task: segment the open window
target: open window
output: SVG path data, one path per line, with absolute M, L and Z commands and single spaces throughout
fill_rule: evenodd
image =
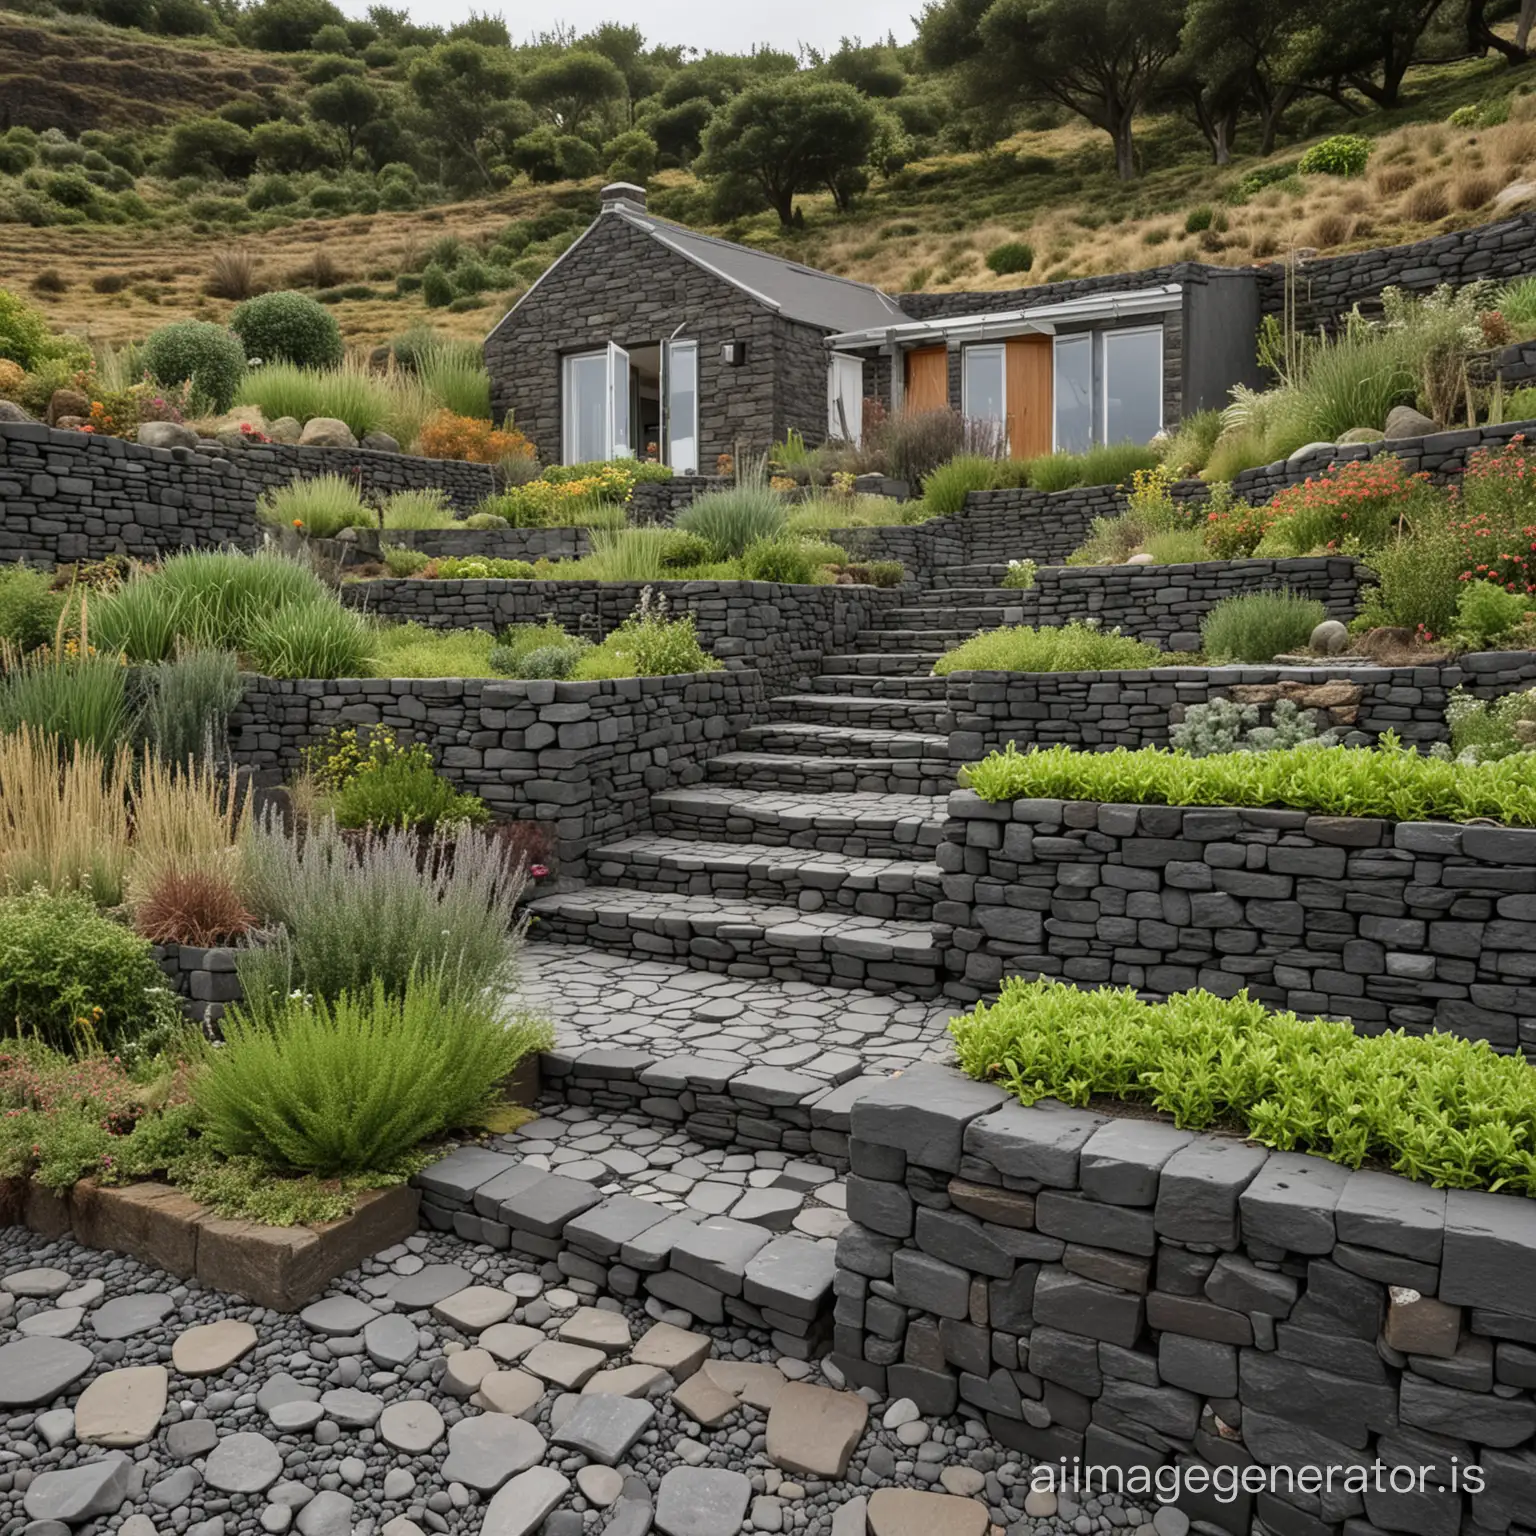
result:
M 863 362 L 859 357 L 835 353 L 830 358 L 828 378 L 828 439 L 858 444 L 862 438 Z
M 563 360 L 563 462 L 578 463 L 633 456 L 631 417 L 630 358 L 625 350 L 610 342 L 603 350 L 570 355 Z
M 670 340 L 661 345 L 661 395 L 664 402 L 663 459 L 678 475 L 692 475 L 698 473 L 698 342 L 691 340 Z

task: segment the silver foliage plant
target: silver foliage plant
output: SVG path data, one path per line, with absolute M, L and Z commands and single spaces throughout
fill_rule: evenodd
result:
M 1336 745 L 1341 735 L 1337 730 L 1319 734 L 1314 712 L 1304 711 L 1292 700 L 1282 699 L 1274 703 L 1270 725 L 1263 725 L 1258 705 L 1237 703 L 1228 699 L 1215 699 L 1207 703 L 1190 706 L 1183 721 L 1170 729 L 1170 746 L 1193 757 L 1235 753 L 1260 753 L 1296 747 Z

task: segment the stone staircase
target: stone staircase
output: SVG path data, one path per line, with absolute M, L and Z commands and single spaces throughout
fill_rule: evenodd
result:
M 535 900 L 536 936 L 743 977 L 934 997 L 943 985 L 943 954 L 932 938 L 931 919 L 941 889 L 934 861 L 955 776 L 942 726 L 946 688 L 931 670 L 942 651 L 976 631 L 1019 619 L 1016 594 L 997 587 L 993 567 L 976 567 L 976 585 L 914 594 L 909 605 L 886 612 L 881 628 L 860 633 L 857 652 L 827 656 L 808 691 L 769 700 L 765 718 L 740 734 L 736 750 L 709 760 L 707 783 L 652 795 L 652 831 L 613 842 L 588 854 L 590 885 Z

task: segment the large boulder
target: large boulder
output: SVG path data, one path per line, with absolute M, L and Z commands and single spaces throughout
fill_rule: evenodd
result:
M 295 444 L 300 441 L 303 430 L 302 424 L 295 418 L 285 415 L 270 423 L 266 429 L 267 435 L 276 443 Z
M 364 449 L 380 452 L 398 454 L 402 450 L 399 441 L 388 433 L 376 430 L 366 434 L 362 440 L 361 445 Z
M 1443 430 L 1435 421 L 1412 407 L 1399 405 L 1390 411 L 1385 423 L 1384 436 L 1387 440 L 1411 438 L 1433 434 Z
M 298 442 L 304 446 L 343 448 L 356 448 L 358 444 L 355 436 L 344 422 L 334 418 L 314 417 L 305 424 Z
M 1342 622 L 1332 619 L 1327 619 L 1318 624 L 1313 630 L 1309 640 L 1309 650 L 1316 654 L 1331 655 L 1342 654 L 1348 647 L 1350 639 L 1348 629 Z
M 199 437 L 196 431 L 186 425 L 170 422 L 150 422 L 139 425 L 136 440 L 143 446 L 162 449 L 195 449 L 199 443 Z
M 88 420 L 90 415 L 91 403 L 88 397 L 82 391 L 71 389 L 56 389 L 50 399 L 47 411 L 47 420 L 50 425 L 57 425 L 62 417 L 76 417 Z
M 1364 444 L 1379 442 L 1384 440 L 1385 434 L 1379 429 L 1368 427 L 1356 427 L 1349 430 L 1340 435 L 1337 441 L 1341 445 Z
M 0 399 L 0 423 L 30 423 L 34 419 L 22 407 L 9 400 Z

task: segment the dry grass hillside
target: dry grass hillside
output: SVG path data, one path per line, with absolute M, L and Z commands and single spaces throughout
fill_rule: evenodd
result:
M 1397 243 L 1483 222 L 1536 203 L 1536 84 L 1536 64 L 1515 69 L 1489 59 L 1420 68 L 1397 112 L 1365 114 L 1342 125 L 1375 139 L 1368 172 L 1357 179 L 1289 174 L 1310 140 L 1214 168 L 1187 124 L 1176 118 L 1150 119 L 1137 127 L 1144 174 L 1130 185 L 1114 178 L 1107 137 L 1078 124 L 1020 134 L 989 152 L 922 160 L 874 187 L 850 214 L 838 215 L 825 196 L 802 199 L 805 229 L 784 233 L 768 215 L 715 227 L 719 233 L 894 290 L 1011 288 L 1073 275 L 1133 270 L 1185 258 L 1237 265 L 1302 249 L 1329 252 Z M 0 234 L 0 286 L 15 287 L 45 305 L 57 325 L 110 343 L 136 339 L 173 318 L 221 318 L 231 303 L 208 293 L 216 265 L 234 249 L 255 266 L 261 285 L 328 289 L 345 336 L 357 344 L 375 344 L 424 320 L 461 337 L 483 336 L 515 294 L 487 295 L 487 306 L 460 313 L 426 309 L 419 292 L 396 293 L 395 276 L 421 270 L 428 249 L 445 234 L 485 245 L 508 223 L 563 205 L 596 206 L 594 182 L 513 188 L 489 198 L 411 212 L 306 220 L 239 237 L 174 215 L 168 189 L 150 199 L 158 221 L 144 226 L 4 227 Z M 24 89 L 95 94 L 105 112 L 203 110 L 232 94 L 280 84 L 285 67 L 267 55 L 149 40 L 99 29 L 81 36 L 73 55 L 49 32 L 56 50 L 23 58 L 19 42 L 36 29 L 0 16 L 0 94 Z M 704 191 L 684 172 L 660 174 L 651 191 L 658 207 L 686 222 L 710 228 Z M 988 269 L 987 254 L 1007 241 L 1026 241 L 1035 253 L 1029 272 L 1000 275 Z M 1509 116 L 1495 127 L 1452 127 L 1447 120 L 1456 108 L 1492 100 Z M 1243 196 L 1244 177 L 1278 167 L 1284 179 Z

